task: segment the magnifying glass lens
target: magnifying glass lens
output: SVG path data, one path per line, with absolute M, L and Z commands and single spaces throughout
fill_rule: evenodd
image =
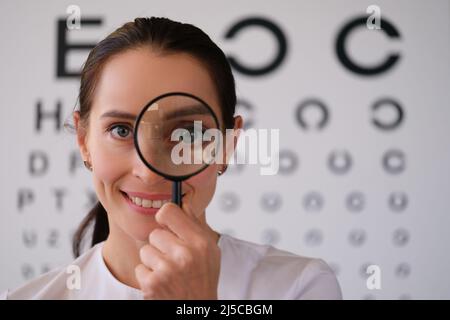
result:
M 135 131 L 135 143 L 140 156 L 150 169 L 167 178 L 176 181 L 180 181 L 200 172 L 215 161 L 221 144 L 219 125 L 216 116 L 210 107 L 200 99 L 192 95 L 181 93 L 174 93 L 160 96 L 147 104 L 138 117 Z

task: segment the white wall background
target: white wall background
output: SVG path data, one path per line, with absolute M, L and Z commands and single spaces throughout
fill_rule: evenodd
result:
M 88 211 L 93 190 L 88 172 L 82 167 L 73 135 L 55 128 L 55 118 L 41 120 L 41 130 L 36 129 L 38 102 L 47 112 L 54 112 L 60 102 L 62 122 L 69 116 L 76 102 L 78 79 L 56 77 L 57 19 L 65 19 L 67 6 L 75 4 L 81 8 L 82 18 L 101 18 L 101 25 L 68 32 L 70 42 L 97 42 L 120 25 L 138 16 L 163 16 L 197 25 L 210 35 L 228 55 L 232 55 L 248 66 L 260 66 L 271 60 L 278 49 L 271 33 L 256 27 L 245 29 L 233 39 L 225 39 L 226 31 L 239 21 L 252 17 L 260 17 L 273 22 L 281 29 L 288 42 L 287 56 L 279 67 L 269 74 L 253 77 L 235 71 L 239 98 L 249 103 L 253 110 L 237 109 L 256 128 L 279 128 L 283 156 L 281 173 L 276 176 L 259 176 L 258 167 L 231 168 L 220 180 L 216 195 L 207 212 L 208 219 L 216 229 L 250 241 L 269 243 L 300 254 L 323 258 L 334 267 L 346 299 L 450 298 L 450 196 L 450 125 L 449 69 L 450 6 L 448 1 L 208 1 L 132 1 L 113 3 L 109 1 L 4 1 L 0 2 L 0 38 L 2 43 L 0 53 L 1 162 L 0 217 L 0 291 L 17 286 L 49 269 L 69 263 L 72 259 L 70 244 L 71 234 Z M 355 17 L 367 15 L 366 8 L 372 4 L 380 6 L 382 18 L 392 23 L 402 36 L 398 39 L 388 38 L 382 30 L 356 29 L 348 39 L 347 48 L 352 60 L 363 65 L 379 64 L 393 51 L 400 55 L 399 61 L 389 71 L 373 76 L 361 76 L 350 71 L 339 62 L 335 49 L 336 37 L 341 28 Z M 330 119 L 322 130 L 304 130 L 296 119 L 296 110 L 301 103 L 313 98 L 325 103 Z M 396 118 L 395 110 L 385 107 L 373 113 L 372 104 L 387 96 L 400 104 L 405 116 L 402 123 L 392 131 L 380 130 L 371 123 L 374 117 L 388 123 Z M 352 159 L 352 165 L 346 173 L 338 175 L 332 172 L 327 163 L 332 152 L 346 150 Z M 367 290 L 365 271 L 366 264 L 378 264 L 382 272 L 382 290 Z M 67 63 L 70 69 L 78 70 L 87 55 L 87 51 L 69 53 Z M 389 159 L 389 167 L 400 168 L 398 173 L 389 173 L 381 162 L 389 150 L 400 152 L 404 157 Z M 305 120 L 314 127 L 321 114 L 312 107 L 304 112 Z M 357 213 L 346 206 L 347 197 L 355 194 L 363 205 Z M 315 210 L 304 205 L 311 193 L 323 201 Z M 408 199 L 405 206 L 389 206 L 389 198 L 402 199 L 398 194 Z M 271 211 L 261 204 L 273 198 L 280 205 Z M 34 153 L 36 173 L 29 172 Z M 21 207 L 19 199 L 25 195 L 30 195 Z M 43 168 L 43 156 L 49 165 Z

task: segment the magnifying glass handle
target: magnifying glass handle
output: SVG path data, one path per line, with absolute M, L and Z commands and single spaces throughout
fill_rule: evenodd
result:
M 176 204 L 181 207 L 182 201 L 182 185 L 181 181 L 173 181 L 172 188 L 172 202 Z

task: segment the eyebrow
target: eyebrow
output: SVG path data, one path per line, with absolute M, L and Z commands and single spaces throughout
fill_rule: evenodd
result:
M 109 118 L 107 117 L 116 118 L 120 118 L 124 119 L 135 120 L 137 116 L 136 115 L 125 112 L 114 110 L 113 110 L 103 113 L 100 118 Z
M 192 115 L 211 114 L 211 112 L 205 107 L 201 105 L 193 105 L 191 106 L 187 106 L 183 107 L 183 109 L 170 112 L 164 115 L 164 119 L 167 120 L 177 117 L 187 116 Z
M 180 110 L 176 110 L 168 113 L 164 115 L 164 119 L 167 120 L 172 119 L 178 117 L 193 115 L 207 114 L 211 114 L 209 110 L 205 107 L 201 105 L 193 105 L 191 106 L 187 106 Z M 105 112 L 100 118 L 119 118 L 123 119 L 136 120 L 137 116 L 133 114 L 121 111 L 115 110 Z

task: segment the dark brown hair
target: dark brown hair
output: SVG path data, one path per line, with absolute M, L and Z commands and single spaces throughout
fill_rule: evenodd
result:
M 106 62 L 113 56 L 133 48 L 147 46 L 165 53 L 186 53 L 191 55 L 205 66 L 216 88 L 225 128 L 234 128 L 234 115 L 236 103 L 236 95 L 234 78 L 228 61 L 222 50 L 200 29 L 190 24 L 182 23 L 165 18 L 152 17 L 150 18 L 137 18 L 132 22 L 126 23 L 97 44 L 90 52 L 81 72 L 79 100 L 80 126 L 87 126 L 93 99 L 98 81 L 101 75 L 102 69 Z M 72 244 L 75 257 L 81 255 L 81 244 L 88 226 L 94 222 L 91 246 L 103 241 L 108 237 L 109 229 L 107 214 L 101 203 L 97 203 L 83 220 L 75 233 Z

